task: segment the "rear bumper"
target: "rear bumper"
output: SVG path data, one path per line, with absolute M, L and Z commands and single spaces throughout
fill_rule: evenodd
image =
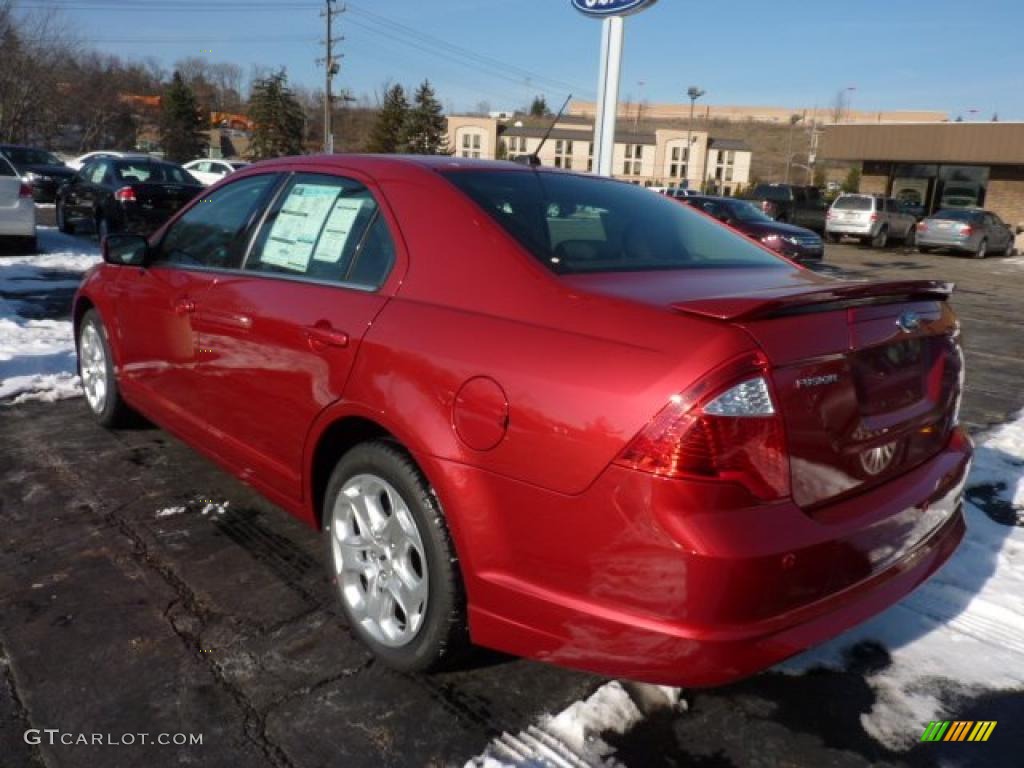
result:
M 925 580 L 948 559 L 965 533 L 960 499 L 970 462 L 970 443 L 959 434 L 941 454 L 899 479 L 810 516 L 789 502 L 736 509 L 729 489 L 662 479 L 612 467 L 581 497 L 558 496 L 466 467 L 452 468 L 472 517 L 463 517 L 449 505 L 466 574 L 472 636 L 477 643 L 521 655 L 604 674 L 673 685 L 708 686 L 724 684 L 755 673 L 834 636 L 891 606 Z
M 148 208 L 134 203 L 120 204 L 121 216 L 119 224 L 121 231 L 134 234 L 149 235 L 161 227 L 177 211 L 167 211 Z
M 977 251 L 978 243 L 971 238 L 957 239 L 952 238 L 930 237 L 926 234 L 918 233 L 916 242 L 918 246 L 947 249 L 968 252 Z
M 845 235 L 863 237 L 873 237 L 877 235 L 880 230 L 880 226 L 876 223 L 870 224 L 861 224 L 829 221 L 826 225 L 826 233 L 836 235 Z
M 0 208 L 0 236 L 30 237 L 35 235 L 36 217 L 34 205 L 32 199 L 22 198 L 17 205 L 9 208 Z

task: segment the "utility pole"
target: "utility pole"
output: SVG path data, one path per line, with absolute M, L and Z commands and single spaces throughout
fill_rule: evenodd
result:
M 333 46 L 335 42 L 333 35 L 333 18 L 347 10 L 343 4 L 340 8 L 335 8 L 338 0 L 325 0 L 326 7 L 320 14 L 326 21 L 326 57 L 317 60 L 317 63 L 323 63 L 325 67 L 324 124 L 323 152 L 327 154 L 332 154 L 334 150 L 333 121 L 333 106 L 332 87 L 333 79 L 340 70 L 340 63 L 333 55 Z M 345 38 L 338 38 L 338 43 Z
M 692 148 L 692 140 L 695 102 L 707 92 L 695 86 L 690 86 L 686 94 L 690 100 L 690 112 L 687 139 L 686 154 L 686 171 L 684 179 L 685 184 L 685 188 L 689 188 L 689 180 L 691 172 Z M 705 176 L 706 174 L 706 161 L 705 163 Z

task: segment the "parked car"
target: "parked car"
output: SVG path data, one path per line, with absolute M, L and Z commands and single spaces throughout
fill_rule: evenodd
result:
M 707 214 L 742 233 L 760 242 L 767 247 L 794 261 L 814 260 L 819 262 L 824 256 L 823 240 L 811 230 L 777 222 L 763 213 L 761 209 L 749 201 L 726 197 L 694 196 L 686 198 L 683 202 Z
M 322 528 L 329 573 L 351 629 L 384 663 L 404 671 L 426 670 L 449 660 L 469 642 L 603 674 L 677 685 L 714 685 L 741 678 L 843 631 L 900 600 L 947 560 L 965 533 L 961 496 L 970 462 L 971 444 L 958 423 L 962 358 L 948 284 L 929 281 L 841 282 L 805 270 L 675 201 L 619 181 L 517 164 L 446 158 L 335 155 L 276 159 L 239 171 L 148 238 L 112 234 L 76 294 L 72 313 L 86 404 L 101 425 L 115 425 L 134 409 L 171 431 L 311 526 Z
M 61 160 L 51 153 L 41 149 L 0 143 L 0 153 L 6 157 L 25 181 L 31 185 L 34 202 L 40 203 L 54 203 L 57 188 L 67 179 L 74 175 L 74 171 L 66 166 Z
M 247 167 L 249 163 L 242 161 L 232 161 L 216 159 L 197 159 L 183 165 L 188 172 L 202 183 L 207 186 L 215 183 L 238 170 Z
M 701 195 L 700 191 L 696 189 L 692 189 L 684 187 L 672 187 L 667 189 L 666 194 L 670 197 L 678 199 L 693 197 Z
M 59 190 L 56 207 L 56 223 L 62 232 L 72 233 L 83 223 L 94 228 L 101 239 L 112 232 L 126 232 L 149 233 L 156 229 L 185 204 L 202 191 L 202 185 L 180 166 L 146 157 L 136 159 L 100 158 L 90 161 Z
M 106 158 L 115 158 L 141 160 L 146 160 L 151 159 L 150 155 L 144 153 L 136 152 L 112 150 L 98 150 L 89 152 L 68 161 L 66 165 L 76 171 L 79 170 L 86 164 L 93 159 Z
M 0 154 L 0 241 L 12 241 L 24 251 L 33 253 L 37 250 L 36 235 L 36 213 L 30 185 L 22 179 L 12 164 Z
M 1015 250 L 1016 232 L 993 213 L 978 209 L 953 208 L 938 211 L 917 225 L 917 238 L 918 250 L 925 254 L 937 249 L 947 249 L 971 254 L 977 258 L 984 258 L 990 253 L 1000 253 L 1009 257 Z
M 758 202 L 765 214 L 781 223 L 788 223 L 804 227 L 819 232 L 824 232 L 826 205 L 819 189 L 812 186 L 802 186 L 786 184 L 771 183 L 758 185 L 745 197 Z
M 826 235 L 831 242 L 837 242 L 844 236 L 853 237 L 876 248 L 885 248 L 890 239 L 900 240 L 907 247 L 913 246 L 915 240 L 917 219 L 903 208 L 895 199 L 863 194 L 843 194 L 834 201 L 827 214 Z

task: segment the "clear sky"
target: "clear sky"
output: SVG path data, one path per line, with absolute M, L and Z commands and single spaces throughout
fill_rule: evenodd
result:
M 730 0 L 726 2 L 661 0 L 654 7 L 627 20 L 622 100 L 681 101 L 691 83 L 707 90 L 706 102 L 723 105 L 830 106 L 840 88 L 854 85 L 853 109 L 932 109 L 976 119 L 1024 120 L 1024 0 L 816 0 Z M 538 92 L 555 108 L 571 90 L 577 98 L 593 98 L 597 79 L 600 22 L 582 16 L 563 0 L 348 0 L 349 11 L 338 18 L 345 58 L 336 86 L 372 96 L 387 80 L 413 85 L 428 76 L 448 108 L 471 109 L 485 101 L 493 110 L 523 106 Z M 236 62 L 248 72 L 251 65 L 286 67 L 293 81 L 317 88 L 324 75 L 316 63 L 324 33 L 317 0 L 19 0 L 22 8 L 61 7 L 70 28 L 95 49 L 131 57 L 155 56 L 168 68 L 178 58 L 193 55 Z

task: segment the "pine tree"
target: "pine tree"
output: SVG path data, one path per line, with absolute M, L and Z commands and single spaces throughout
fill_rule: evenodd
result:
M 842 185 L 842 191 L 849 193 L 854 193 L 859 192 L 861 177 L 861 169 L 857 166 L 851 167 L 846 178 Z
M 402 150 L 404 128 L 408 119 L 410 109 L 403 87 L 397 84 L 387 89 L 382 107 L 373 126 L 366 150 L 373 153 L 396 153 Z
M 165 158 L 177 162 L 184 162 L 208 154 L 204 150 L 208 140 L 203 134 L 204 121 L 199 110 L 195 96 L 191 88 L 183 81 L 179 72 L 175 70 L 170 84 L 165 89 L 161 103 L 160 138 Z
M 450 154 L 447 141 L 447 126 L 441 103 L 437 99 L 434 91 L 426 79 L 418 88 L 415 95 L 415 106 L 409 111 L 403 130 L 403 150 L 414 154 L 435 155 Z
M 304 110 L 287 85 L 287 74 L 283 68 L 278 72 L 256 81 L 253 85 L 249 113 L 254 125 L 251 149 L 253 156 L 258 159 L 301 154 L 305 121 Z
M 529 110 L 529 115 L 533 117 L 548 117 L 552 114 L 547 104 L 546 99 L 543 95 L 539 95 L 534 98 Z

